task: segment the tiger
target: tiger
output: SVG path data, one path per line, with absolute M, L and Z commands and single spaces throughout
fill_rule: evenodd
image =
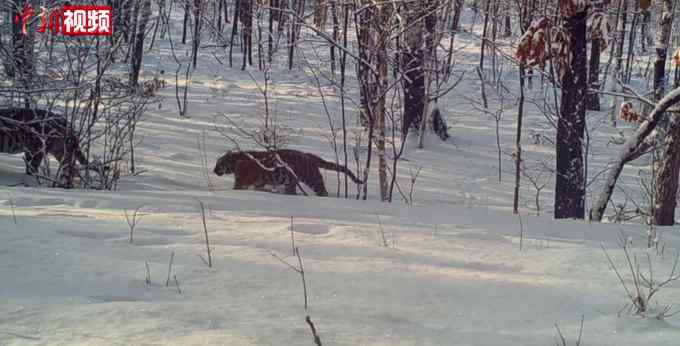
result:
M 260 171 L 260 174 L 255 175 L 247 174 L 235 174 L 236 177 L 234 185 L 234 189 L 246 189 L 252 185 L 256 190 L 280 192 L 285 194 L 296 195 L 297 180 L 294 175 L 281 165 L 274 165 L 274 167 L 264 167 L 250 159 L 237 161 L 235 172 L 249 172 Z
M 46 154 L 51 154 L 64 166 L 70 166 L 69 162 L 74 159 L 82 165 L 88 166 L 88 162 L 79 145 L 79 139 L 64 116 L 53 112 L 41 109 L 13 108 L 2 108 L 0 112 L 0 152 L 12 154 L 24 153 L 27 175 L 34 175 L 38 173 L 40 166 Z
M 219 176 L 233 173 L 235 176 L 234 189 L 245 189 L 252 185 L 256 188 L 272 178 L 266 176 L 272 172 L 266 168 L 276 167 L 282 163 L 277 159 L 277 155 L 290 169 L 282 167 L 289 175 L 285 187 L 286 193 L 295 194 L 298 181 L 304 183 L 312 189 L 317 196 L 328 196 L 328 195 L 320 169 L 331 170 L 347 174 L 356 184 L 363 184 L 347 167 L 327 161 L 316 155 L 290 149 L 281 149 L 270 151 L 229 151 L 218 159 L 213 172 Z M 259 161 L 255 163 L 249 156 Z

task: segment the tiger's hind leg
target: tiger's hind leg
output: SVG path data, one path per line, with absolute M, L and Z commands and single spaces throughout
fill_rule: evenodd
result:
M 305 184 L 309 186 L 315 192 L 317 196 L 329 196 L 325 186 L 323 177 L 319 169 L 317 168 L 315 169 L 310 169 L 308 176 L 303 178 Z

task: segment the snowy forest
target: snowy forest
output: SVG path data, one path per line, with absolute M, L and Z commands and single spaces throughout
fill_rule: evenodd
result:
M 675 224 L 680 176 L 680 0 L 0 0 L 0 345 L 679 345 L 680 341 L 680 236 Z

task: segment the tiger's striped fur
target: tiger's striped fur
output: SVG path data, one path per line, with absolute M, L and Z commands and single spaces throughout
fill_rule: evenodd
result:
M 240 151 L 234 152 L 230 151 L 218 159 L 213 172 L 219 176 L 233 173 L 235 177 L 234 189 L 243 189 L 268 179 L 267 175 L 273 173 L 266 168 L 277 167 L 280 163 L 276 155 L 289 167 L 298 178 L 292 177 L 286 184 L 286 193 L 295 193 L 298 181 L 307 185 L 319 196 L 328 196 L 320 169 L 332 170 L 347 174 L 355 183 L 362 183 L 348 168 L 325 160 L 312 154 L 289 149 L 282 149 L 273 151 Z M 250 157 L 260 161 L 255 163 Z
M 14 154 L 24 152 L 27 174 L 32 175 L 38 173 L 39 168 L 46 154 L 51 154 L 64 166 L 68 166 L 70 162 L 77 160 L 81 165 L 88 165 L 87 160 L 80 148 L 78 139 L 70 125 L 62 115 L 41 109 L 11 108 L 2 108 L 0 112 L 0 152 Z M 65 167 L 71 169 L 74 167 Z

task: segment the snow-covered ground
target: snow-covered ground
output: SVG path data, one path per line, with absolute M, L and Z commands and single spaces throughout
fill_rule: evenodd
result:
M 535 216 L 533 190 L 524 179 L 521 218 L 511 214 L 513 164 L 510 157 L 515 127 L 515 105 L 509 106 L 500 124 L 503 180 L 498 183 L 494 120 L 471 106 L 469 98 L 479 98 L 479 83 L 470 71 L 459 87 L 439 104 L 452 126 L 450 142 L 429 141 L 424 150 L 408 147 L 398 173 L 399 184 L 408 189 L 411 170 L 423 167 L 414 190 L 414 206 L 408 206 L 396 196 L 393 204 L 377 202 L 376 179 L 372 173 L 368 200 L 294 196 L 231 189 L 233 176 L 205 178 L 198 143 L 204 136 L 209 166 L 232 145 L 215 131 L 216 115 L 224 112 L 246 126 L 256 126 L 265 103 L 248 73 L 218 65 L 207 52 L 202 58 L 189 94 L 189 118 L 178 118 L 172 84 L 162 91 L 162 105 L 151 107 L 139 127 L 140 144 L 135 155 L 142 175 L 124 178 L 119 191 L 68 191 L 38 187 L 6 187 L 24 181 L 22 156 L 0 154 L 0 316 L 0 345 L 311 345 L 313 340 L 304 316 L 311 315 L 324 345 L 554 345 L 557 325 L 573 346 L 584 316 L 582 345 L 678 345 L 680 320 L 643 319 L 617 313 L 628 301 L 600 246 L 605 246 L 624 275 L 628 273 L 619 243 L 622 233 L 631 240 L 642 266 L 646 266 L 646 229 L 639 225 L 595 224 L 579 221 L 552 221 L 552 193 L 550 185 L 541 193 L 542 216 Z M 317 89 L 301 69 L 289 73 L 283 68 L 273 74 L 270 103 L 280 123 L 292 129 L 290 147 L 313 152 L 332 161 L 334 156 L 328 138 L 328 121 Z M 591 174 L 594 178 L 617 148 L 606 143 L 619 131 L 599 125 L 605 114 L 593 114 L 590 120 L 594 131 Z M 550 160 L 550 145 L 531 144 L 530 129 L 553 136 L 544 118 L 531 108 L 525 131 L 525 161 Z M 650 252 L 656 278 L 661 279 L 671 271 L 680 237 L 670 228 L 659 230 L 665 255 Z M 291 248 L 291 216 L 296 246 L 300 247 L 309 293 L 309 309 L 305 311 L 300 277 L 271 254 L 296 265 Z M 461 34 L 458 70 L 470 70 L 476 63 L 476 40 Z M 207 256 L 198 200 L 205 202 L 213 265 L 210 269 L 199 256 Z M 145 58 L 148 72 L 162 66 L 175 71 L 165 41 L 160 55 Z M 142 216 L 130 245 L 124 211 L 140 207 Z M 671 304 L 680 298 L 680 290 L 672 286 L 657 294 L 659 304 Z M 635 194 L 638 167 L 629 167 L 621 180 Z M 169 257 L 175 252 L 173 271 L 180 285 L 165 286 Z M 337 98 L 329 97 L 334 124 L 339 125 Z M 336 191 L 335 173 L 326 173 L 328 191 Z M 508 78 L 507 87 L 516 91 L 515 78 Z M 145 282 L 147 261 L 152 284 Z M 261 74 L 251 69 L 252 76 L 261 82 Z M 597 181 L 588 192 L 597 192 Z

